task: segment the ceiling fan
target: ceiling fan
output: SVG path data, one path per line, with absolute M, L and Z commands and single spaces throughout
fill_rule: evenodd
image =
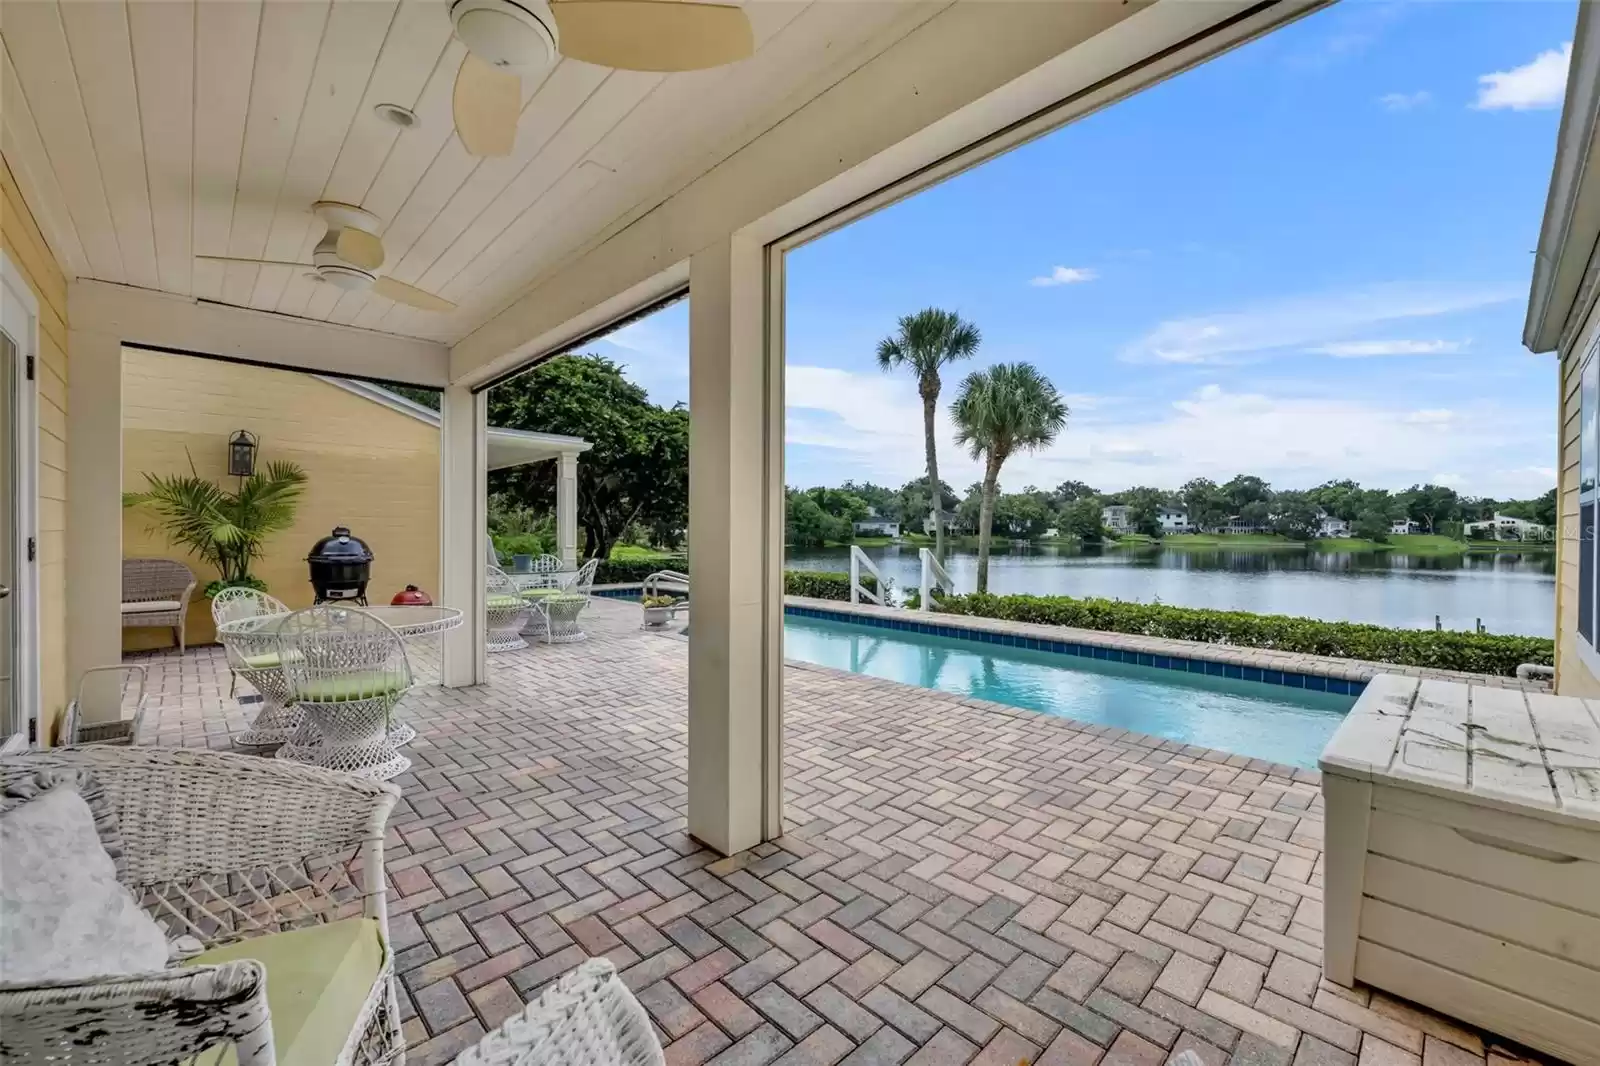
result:
M 521 77 L 540 74 L 562 56 L 617 69 L 659 72 L 681 72 L 725 65 L 751 56 L 754 48 L 753 31 L 742 7 L 696 0 L 452 0 L 450 13 L 455 33 L 469 51 L 457 74 L 453 96 L 453 117 L 462 145 L 474 156 L 505 156 L 512 151 L 521 104 Z
M 311 263 L 201 255 L 194 258 L 218 262 L 282 266 L 313 272 L 307 276 L 348 291 L 369 292 L 423 311 L 447 312 L 455 309 L 455 304 L 441 297 L 377 273 L 386 258 L 382 242 L 375 232 L 380 226 L 380 220 L 369 212 L 351 205 L 329 201 L 318 201 L 312 205 L 312 211 L 327 224 L 327 231 L 314 249 Z

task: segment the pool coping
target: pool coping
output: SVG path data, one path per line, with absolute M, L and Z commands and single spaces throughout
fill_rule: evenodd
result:
M 1369 679 L 1385 673 L 1540 692 L 1552 691 L 1545 683 L 1500 676 L 1173 639 L 906 609 L 796 596 L 785 596 L 786 613 L 802 617 L 832 618 L 894 630 L 938 634 L 981 642 L 1213 676 L 1358 696 Z M 621 599 L 638 593 L 639 583 L 595 587 L 595 595 Z

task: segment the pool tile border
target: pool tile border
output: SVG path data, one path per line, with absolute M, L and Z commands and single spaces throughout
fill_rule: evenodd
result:
M 884 629 L 968 640 L 975 642 L 1146 667 L 1344 695 L 1359 696 L 1365 688 L 1366 681 L 1184 657 L 987 630 L 956 625 L 913 622 L 848 611 L 832 610 L 789 604 L 785 608 L 786 616 L 812 618 Z

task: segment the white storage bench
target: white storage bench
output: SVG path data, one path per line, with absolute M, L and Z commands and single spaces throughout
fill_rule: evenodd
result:
M 1325 810 L 1325 972 L 1337 984 L 1366 983 L 1582 1066 L 1600 1065 L 1600 702 L 1506 689 L 1383 674 L 1372 680 L 1321 756 Z

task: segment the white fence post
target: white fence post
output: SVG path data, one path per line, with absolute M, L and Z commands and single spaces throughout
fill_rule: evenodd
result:
M 856 546 L 852 545 L 850 557 L 850 601 L 852 605 L 859 604 L 860 575 L 859 550 Z
M 886 606 L 886 587 L 880 572 L 859 546 L 852 544 L 850 550 L 850 603 L 858 604 L 862 596 L 880 606 Z M 876 579 L 876 590 L 865 588 L 861 583 L 861 571 L 863 567 Z
M 931 612 L 934 607 L 938 605 L 933 595 L 933 588 L 938 587 L 950 594 L 954 593 L 952 580 L 931 549 L 921 548 L 920 553 L 921 566 L 920 593 L 918 611 Z

